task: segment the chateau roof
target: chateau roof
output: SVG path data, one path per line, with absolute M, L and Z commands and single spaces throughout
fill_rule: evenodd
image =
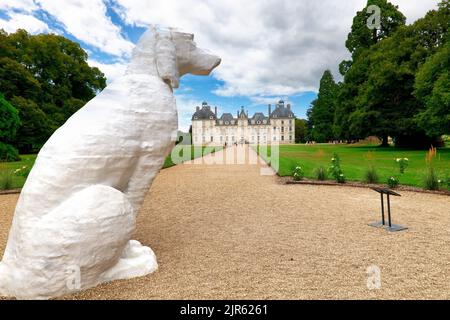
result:
M 248 115 L 249 114 L 244 111 L 244 107 L 241 107 L 241 112 L 237 111 L 238 118 L 234 118 L 231 113 L 223 113 L 220 118 L 216 118 L 216 114 L 212 111 L 210 106 L 205 102 L 202 103 L 202 107 L 197 107 L 195 112 L 192 117 L 192 120 L 219 120 L 223 121 L 222 124 L 228 123 L 226 124 L 237 124 L 237 119 L 248 119 L 248 124 L 267 124 L 269 119 L 270 118 L 283 119 L 290 118 L 294 118 L 295 116 L 291 109 L 290 104 L 285 105 L 283 100 L 280 100 L 276 105 L 274 110 L 271 112 L 269 117 L 264 115 L 264 113 L 260 112 L 256 112 L 249 120 Z M 270 104 L 269 109 L 270 111 Z M 217 113 L 217 107 L 216 110 Z
M 215 120 L 216 118 L 215 114 L 211 110 L 210 106 L 205 102 L 203 102 L 202 105 L 201 110 L 200 107 L 197 107 L 196 112 L 193 114 L 192 119 L 193 120 L 211 120 L 211 119 Z
M 290 108 L 290 104 L 289 103 L 286 107 L 284 104 L 284 100 L 280 100 L 278 104 L 276 106 L 275 111 L 274 109 L 270 115 L 270 118 L 293 118 L 295 117 L 293 112 L 292 112 Z
M 223 113 L 221 117 L 220 116 L 220 120 L 225 121 L 230 121 L 234 120 L 234 119 L 231 113 Z

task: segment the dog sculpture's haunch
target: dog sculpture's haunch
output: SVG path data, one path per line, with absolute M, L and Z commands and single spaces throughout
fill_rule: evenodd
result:
M 170 29 L 150 28 L 139 40 L 125 75 L 109 85 L 97 96 L 76 113 L 60 128 L 54 133 L 41 150 L 21 194 L 18 202 L 3 259 L 0 264 L 0 294 L 19 298 L 40 299 L 55 297 L 91 287 L 103 282 L 145 275 L 157 270 L 157 262 L 152 250 L 131 239 L 135 228 L 136 215 L 155 176 L 161 168 L 176 139 L 177 129 L 177 111 L 172 89 L 178 87 L 179 79 L 183 74 L 208 75 L 220 62 L 220 58 L 207 53 L 196 47 L 192 34 L 183 33 Z

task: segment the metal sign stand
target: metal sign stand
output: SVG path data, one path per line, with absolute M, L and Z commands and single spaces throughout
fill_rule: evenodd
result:
M 369 226 L 380 228 L 384 228 L 389 231 L 393 232 L 398 231 L 405 230 L 408 228 L 400 225 L 392 224 L 391 219 L 390 199 L 390 195 L 395 196 L 401 196 L 401 195 L 391 190 L 392 189 L 375 187 L 370 189 L 374 190 L 379 193 L 380 193 L 381 199 L 381 208 L 382 220 L 378 222 L 370 223 Z M 388 221 L 388 225 L 386 225 L 385 220 L 384 199 L 383 195 L 386 194 L 387 200 Z

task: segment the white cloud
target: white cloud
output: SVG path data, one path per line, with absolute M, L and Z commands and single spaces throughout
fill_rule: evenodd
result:
M 183 94 L 175 93 L 177 107 L 178 113 L 178 129 L 187 133 L 191 124 L 191 117 L 195 110 L 195 106 L 201 106 L 202 101 L 189 96 Z
M 394 4 L 399 6 L 399 10 L 407 17 L 407 22 L 408 24 L 412 23 L 422 17 L 425 16 L 426 12 L 433 9 L 437 9 L 439 1 L 429 0 L 416 1 L 408 0 L 390 0 L 390 2 Z
M 120 27 L 112 23 L 111 19 L 106 14 L 106 8 L 105 3 L 101 0 L 91 0 L 87 1 L 77 0 L 34 0 L 40 7 L 51 15 L 62 24 L 68 33 L 87 44 L 97 48 L 106 53 L 118 56 L 126 56 L 130 54 L 134 45 L 123 37 L 120 31 Z
M 44 22 L 31 15 L 22 14 L 18 13 L 9 13 L 9 20 L 0 19 L 0 29 L 4 29 L 6 32 L 11 33 L 15 31 L 20 28 L 27 30 L 29 33 L 33 34 L 50 32 L 51 30 L 48 25 Z
M 125 74 L 127 64 L 123 62 L 119 62 L 111 64 L 108 64 L 104 63 L 94 60 L 88 59 L 88 63 L 90 66 L 99 68 L 105 75 L 107 79 L 107 83 L 111 83 L 111 82 Z
M 55 18 L 68 32 L 81 41 L 106 53 L 123 58 L 128 58 L 134 45 L 122 35 L 120 27 L 114 24 L 106 13 L 106 3 L 111 6 L 127 24 L 142 26 L 153 24 L 177 27 L 195 34 L 199 46 L 209 49 L 222 57 L 222 63 L 214 72 L 215 77 L 225 82 L 224 86 L 215 90 L 217 94 L 225 96 L 243 95 L 262 99 L 274 96 L 286 96 L 303 91 L 316 90 L 323 71 L 328 68 L 338 77 L 338 63 L 350 56 L 344 44 L 355 13 L 366 5 L 366 0 L 319 0 L 248 0 L 244 2 L 239 0 L 207 0 L 202 2 L 194 0 L 88 0 L 0 0 L 0 8 L 14 19 L 0 21 L 1 25 L 9 31 L 22 27 L 34 33 L 41 32 L 48 32 L 49 28 L 44 22 L 31 15 L 38 10 Z M 392 0 L 407 17 L 409 23 L 425 15 L 426 11 L 435 8 L 439 0 Z M 116 78 L 125 68 L 123 62 L 110 65 L 97 62 L 98 67 L 105 72 L 110 80 Z
M 115 8 L 124 21 L 132 25 L 158 24 L 176 27 L 195 34 L 199 46 L 204 47 L 221 56 L 223 62 L 214 72 L 215 77 L 224 81 L 225 85 L 214 92 L 219 95 L 228 96 L 240 95 L 253 96 L 290 95 L 301 91 L 317 90 L 320 77 L 325 69 L 331 69 L 335 77 L 339 77 L 338 64 L 350 56 L 344 44 L 355 14 L 365 6 L 367 0 L 350 0 L 346 1 L 328 0 L 319 1 L 313 0 L 294 1 L 290 0 L 243 1 L 237 0 L 212 0 L 204 1 L 186 0 L 182 1 L 172 0 L 159 1 L 137 0 L 117 0 Z M 426 11 L 435 7 L 438 0 L 395 0 L 411 22 L 420 17 L 425 15 Z
M 10 11 L 8 10 L 16 9 L 25 12 L 30 13 L 38 8 L 34 2 L 33 0 L 1 0 L 0 5 L 0 10 L 5 10 Z

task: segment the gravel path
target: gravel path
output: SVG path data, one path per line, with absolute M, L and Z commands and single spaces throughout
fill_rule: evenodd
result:
M 379 220 L 379 196 L 371 190 L 357 188 L 301 185 L 283 185 L 276 176 L 260 176 L 260 165 L 203 165 L 190 163 L 162 170 L 153 185 L 140 214 L 135 238 L 144 244 L 151 246 L 157 255 L 160 268 L 153 274 L 145 277 L 108 283 L 67 298 L 74 299 L 327 299 L 419 298 L 417 299 L 450 299 L 450 196 L 402 192 L 402 198 L 392 198 L 393 222 L 408 226 L 409 230 L 393 234 L 367 226 L 369 222 Z M 2 195 L 0 199 L 0 255 L 3 251 L 17 195 Z M 381 269 L 381 288 L 373 291 L 367 288 L 367 268 L 374 265 Z M 224 155 L 222 151 L 206 157 L 207 161 Z

